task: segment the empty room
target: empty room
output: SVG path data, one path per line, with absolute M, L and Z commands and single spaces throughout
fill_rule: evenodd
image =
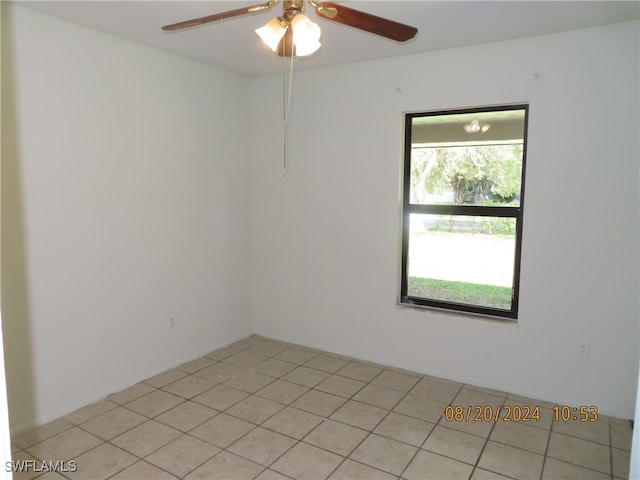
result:
M 28 479 L 256 479 L 535 480 L 640 478 L 639 440 L 634 430 L 640 359 L 640 3 L 633 1 L 354 1 L 269 0 L 258 4 L 247 1 L 16 1 L 1 3 L 1 287 L 3 368 L 0 383 L 1 478 Z

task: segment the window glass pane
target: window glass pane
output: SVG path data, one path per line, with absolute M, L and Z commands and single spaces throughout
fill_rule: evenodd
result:
M 525 108 L 449 114 L 444 113 L 416 116 L 411 119 L 411 135 L 409 203 L 414 204 L 481 205 L 519 206 L 522 187 L 523 148 L 525 129 Z
M 410 203 L 417 204 L 480 205 L 519 206 L 520 202 L 522 170 L 522 144 L 504 145 L 455 146 L 451 147 L 413 147 L 411 153 L 411 170 Z
M 408 256 L 408 295 L 432 300 L 479 306 L 505 310 L 511 309 L 516 238 L 516 219 L 478 216 L 411 214 Z

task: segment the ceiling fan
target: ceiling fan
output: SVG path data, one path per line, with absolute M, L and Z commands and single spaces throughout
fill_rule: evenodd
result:
M 283 13 L 255 31 L 272 51 L 282 57 L 305 56 L 314 53 L 320 46 L 320 29 L 318 25 L 308 19 L 304 14 L 305 0 L 283 0 Z M 360 11 L 333 2 L 318 2 L 314 0 L 307 0 L 319 17 L 400 42 L 404 42 L 414 38 L 417 33 L 417 28 Z M 247 14 L 268 10 L 281 0 L 269 0 L 265 3 L 236 9 L 172 24 L 161 27 L 166 31 L 175 31 Z

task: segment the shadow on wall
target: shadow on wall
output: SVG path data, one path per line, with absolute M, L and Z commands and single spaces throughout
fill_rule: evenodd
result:
M 10 424 L 13 432 L 21 431 L 30 426 L 36 417 L 32 347 L 31 320 L 29 305 L 28 280 L 25 245 L 24 210 L 22 198 L 18 128 L 16 110 L 12 27 L 7 6 L 3 1 L 1 15 L 2 27 L 1 112 L 2 118 L 1 141 L 1 210 L 0 215 L 1 223 L 1 297 L 4 343 L 4 349 Z

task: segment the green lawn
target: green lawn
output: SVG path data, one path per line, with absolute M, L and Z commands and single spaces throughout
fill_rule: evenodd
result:
M 507 310 L 511 308 L 512 287 L 508 287 L 470 283 L 465 282 L 441 280 L 417 277 L 409 277 L 408 292 L 409 296 L 412 296 L 435 300 L 482 306 Z

